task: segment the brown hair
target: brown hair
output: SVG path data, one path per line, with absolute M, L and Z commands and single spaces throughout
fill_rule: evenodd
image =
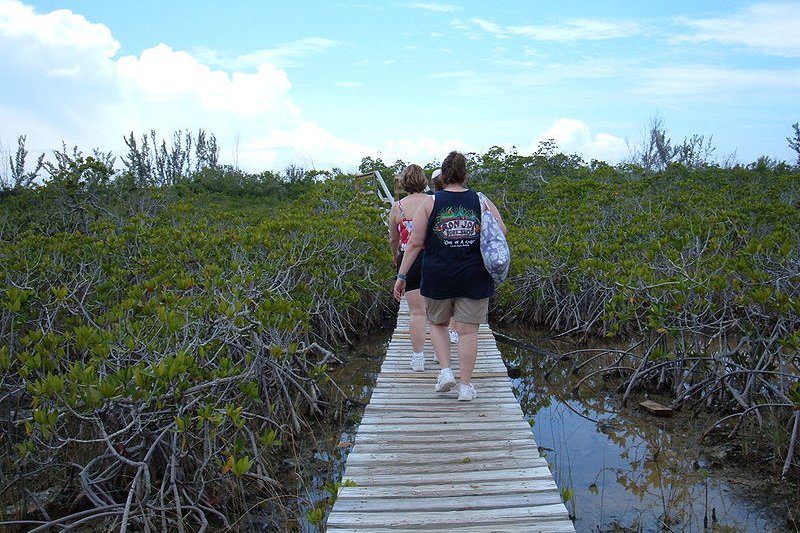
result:
M 467 176 L 466 159 L 464 155 L 456 151 L 452 151 L 447 156 L 442 163 L 442 182 L 444 186 L 451 184 L 463 184 L 465 181 Z
M 399 182 L 400 187 L 409 194 L 423 192 L 427 186 L 427 179 L 423 170 L 419 165 L 411 164 L 406 167 L 401 174 Z

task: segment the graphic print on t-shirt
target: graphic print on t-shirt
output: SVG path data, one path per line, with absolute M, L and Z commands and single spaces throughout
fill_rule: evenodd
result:
M 480 219 L 473 210 L 460 207 L 456 209 L 448 207 L 439 212 L 435 220 L 433 228 L 433 232 L 436 237 L 448 247 L 457 248 L 467 247 L 474 243 L 478 238 L 480 230 Z

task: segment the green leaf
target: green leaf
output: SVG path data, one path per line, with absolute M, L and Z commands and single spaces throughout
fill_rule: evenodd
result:
M 245 456 L 237 460 L 236 460 L 232 468 L 233 473 L 238 477 L 240 477 L 246 473 L 252 467 L 252 463 L 249 457 Z

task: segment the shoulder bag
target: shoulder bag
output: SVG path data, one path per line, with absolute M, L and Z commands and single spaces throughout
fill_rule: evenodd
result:
M 486 270 L 497 284 L 502 283 L 507 276 L 510 265 L 510 250 L 505 236 L 502 231 L 498 221 L 487 206 L 485 194 L 478 192 L 481 206 L 480 248 Z

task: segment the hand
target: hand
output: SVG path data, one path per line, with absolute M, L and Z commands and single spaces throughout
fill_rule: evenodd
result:
M 402 297 L 405 292 L 406 281 L 401 279 L 397 279 L 395 283 L 394 290 L 394 295 L 395 299 L 399 301 Z

